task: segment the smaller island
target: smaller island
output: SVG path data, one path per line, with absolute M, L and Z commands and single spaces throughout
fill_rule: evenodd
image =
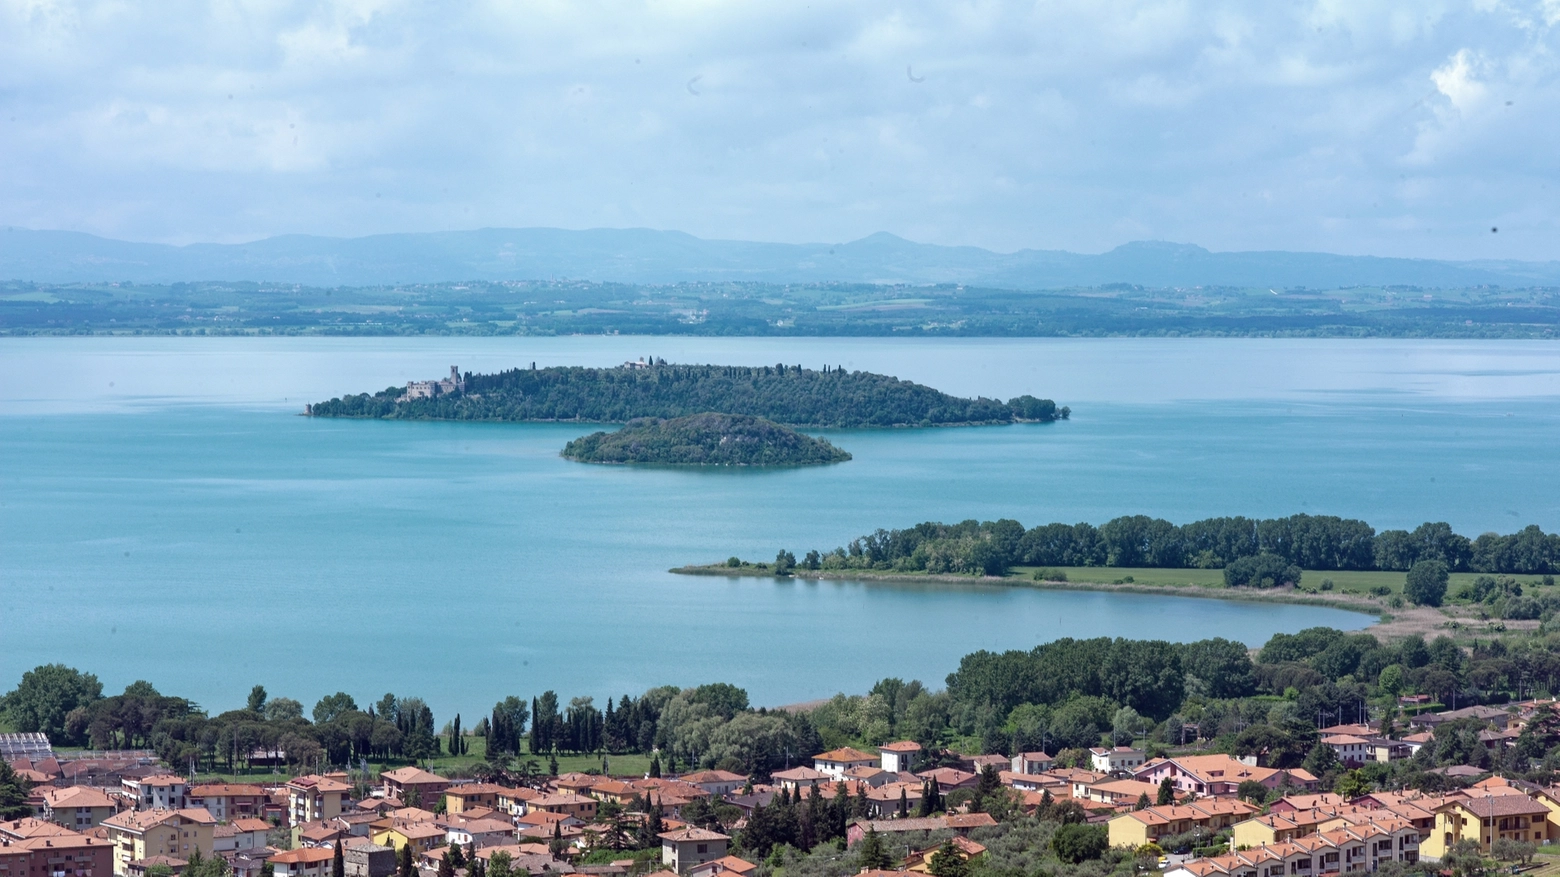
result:
M 570 441 L 561 452 L 563 457 L 581 462 L 623 464 L 651 464 L 693 466 L 792 466 L 830 464 L 851 460 L 851 455 L 824 439 L 811 437 L 766 419 L 748 415 L 704 413 L 668 419 L 647 417 L 630 420 L 618 432 L 598 432 Z

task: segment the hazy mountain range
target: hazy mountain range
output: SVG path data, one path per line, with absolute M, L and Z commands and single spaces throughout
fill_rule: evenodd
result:
M 325 286 L 356 286 L 472 280 L 570 279 L 645 284 L 705 281 L 955 283 L 1014 289 L 1043 289 L 1123 283 L 1148 286 L 1331 287 L 1400 285 L 1434 288 L 1560 286 L 1560 262 L 1475 261 L 1459 262 L 1273 251 L 1215 253 L 1194 245 L 1135 241 L 1099 255 L 1043 250 L 1000 253 L 978 248 L 920 244 L 883 232 L 843 244 L 787 244 L 700 239 L 686 233 L 645 229 L 497 229 L 342 238 L 288 235 L 242 244 L 193 244 L 184 246 L 118 241 L 81 233 L 13 228 L 0 232 L 0 279 L 54 283 L 99 282 L 263 281 Z

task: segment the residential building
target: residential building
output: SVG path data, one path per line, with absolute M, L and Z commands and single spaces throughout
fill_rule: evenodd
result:
M 511 843 L 516 839 L 515 826 L 507 820 L 495 819 L 472 819 L 468 820 L 444 820 L 443 825 L 446 832 L 446 843 L 453 842 L 463 847 L 474 845 L 478 848 Z
M 1358 736 L 1346 734 L 1335 734 L 1321 737 L 1320 742 L 1333 750 L 1339 761 L 1349 768 L 1358 767 L 1368 760 L 1373 760 L 1374 754 L 1369 740 Z
M 1094 802 L 1116 806 L 1133 806 L 1145 796 L 1150 804 L 1157 800 L 1158 787 L 1153 784 L 1131 779 L 1108 779 L 1090 783 L 1077 783 L 1072 786 L 1072 795 L 1075 800 Z
M 348 877 L 389 877 L 397 871 L 396 851 L 389 847 L 371 843 L 360 843 L 346 846 L 344 853 L 344 874 Z
M 268 834 L 271 827 L 267 821 L 252 817 L 242 817 L 229 822 L 216 825 L 212 829 L 214 851 L 219 854 L 225 854 L 264 850 L 267 845 Z
M 317 775 L 309 775 L 293 779 L 286 784 L 289 806 L 289 825 L 298 826 L 304 823 L 328 820 L 341 814 L 344 801 L 350 789 L 348 785 L 337 780 Z
M 381 778 L 386 796 L 394 796 L 410 805 L 419 806 L 430 809 L 434 808 L 439 798 L 451 785 L 451 780 L 413 766 L 408 766 L 381 773 Z
M 843 779 L 846 771 L 854 767 L 870 767 L 879 765 L 880 758 L 850 747 L 842 747 L 813 757 L 813 769 L 827 775 L 835 780 Z
M 1482 851 L 1488 853 L 1494 840 L 1503 838 L 1540 843 L 1550 839 L 1548 818 L 1550 810 L 1545 804 L 1519 792 L 1506 794 L 1450 799 L 1437 808 L 1435 827 L 1421 845 L 1421 851 L 1426 857 L 1440 859 L 1459 839 L 1477 840 Z
M 1092 769 L 1103 773 L 1132 772 L 1141 767 L 1146 762 L 1146 751 L 1132 748 L 1119 746 L 1110 749 L 1100 748 L 1093 748 L 1089 750 Z
M 942 848 L 939 844 L 910 853 L 900 864 L 902 871 L 920 874 L 931 874 L 931 858 Z M 986 853 L 986 847 L 964 836 L 956 836 L 950 841 L 957 856 L 967 863 Z
M 1198 827 L 1216 833 L 1261 811 L 1249 802 L 1234 799 L 1218 800 L 1201 799 L 1185 804 L 1157 806 L 1121 814 L 1108 821 L 1108 834 L 1111 846 L 1130 846 L 1134 848 L 1166 836 L 1186 833 Z
M 240 784 L 200 784 L 189 788 L 187 794 L 187 805 L 191 807 L 202 807 L 218 820 L 223 821 L 248 817 L 257 817 L 263 814 L 268 797 L 264 789 L 258 785 Z
M 845 772 L 844 779 L 847 783 L 859 783 L 874 788 L 880 787 L 887 784 L 899 782 L 901 778 L 898 774 L 888 772 L 875 766 L 851 768 Z
M 979 778 L 977 774 L 952 768 L 937 768 L 915 774 L 924 780 L 936 780 L 940 791 L 944 793 L 963 788 L 973 788 L 978 785 Z
M 831 782 L 834 778 L 828 774 L 812 768 L 801 767 L 772 773 L 771 777 L 774 782 L 787 790 L 794 791 L 808 789 L 821 783 Z
M 1134 778 L 1157 784 L 1168 776 L 1179 793 L 1194 793 L 1199 796 L 1234 796 L 1242 782 L 1254 781 L 1271 790 L 1285 785 L 1304 790 L 1316 790 L 1321 784 L 1314 776 L 1298 768 L 1283 770 L 1249 765 L 1227 754 L 1183 756 L 1148 761 L 1133 772 Z
M 726 856 L 730 838 L 726 835 L 691 826 L 659 834 L 662 844 L 662 863 L 677 873 L 686 873 L 694 867 Z
M 698 787 L 710 795 L 723 796 L 743 787 L 747 783 L 748 778 L 733 772 L 717 770 L 707 770 L 685 775 L 679 778 L 681 782 L 687 783 Z
M 735 856 L 727 856 L 697 865 L 689 869 L 689 877 L 718 877 L 718 875 L 727 874 L 731 877 L 750 877 L 757 871 L 757 865 Z
M 881 769 L 893 773 L 906 773 L 913 772 L 922 753 L 922 745 L 913 741 L 900 741 L 885 744 L 879 748 L 880 764 Z
M 39 836 L 0 842 L 0 875 L 7 877 L 109 877 L 113 868 L 113 846 L 100 838 L 86 836 L 73 831 L 57 835 Z
M 42 817 L 67 828 L 83 832 L 100 824 L 118 811 L 115 801 L 99 789 L 89 786 L 72 786 L 62 789 L 49 787 L 43 790 L 40 795 L 43 804 Z
M 595 817 L 599 803 L 596 799 L 578 794 L 566 793 L 550 795 L 534 799 L 527 803 L 527 812 L 541 812 L 576 818 L 587 823 Z M 658 796 L 658 800 L 664 804 L 664 796 Z
M 269 861 L 273 866 L 275 877 L 326 877 L 330 874 L 334 855 L 334 849 L 319 847 L 304 847 L 278 853 L 270 857 Z
M 371 838 L 374 844 L 390 847 L 398 852 L 404 846 L 411 845 L 415 859 L 434 847 L 448 844 L 447 830 L 431 821 L 413 822 L 402 822 L 397 820 L 391 826 L 375 829 Z
M 214 854 L 213 831 L 216 822 L 204 808 L 175 809 L 155 809 L 120 812 L 102 823 L 114 848 L 113 871 L 117 877 L 131 877 L 134 865 L 161 856 L 187 861 L 191 854 L 196 851 L 206 858 Z
M 458 814 L 475 807 L 482 807 L 500 811 L 499 798 L 505 793 L 511 791 L 507 787 L 490 783 L 473 783 L 448 787 L 444 792 L 447 814 Z
M 181 777 L 164 774 L 154 774 L 142 777 L 125 777 L 122 781 L 122 785 L 127 794 L 136 802 L 136 808 L 144 810 L 154 809 L 177 810 L 186 806 L 187 783 Z

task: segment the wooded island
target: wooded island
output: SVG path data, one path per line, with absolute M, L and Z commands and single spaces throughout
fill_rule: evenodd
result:
M 814 438 L 756 416 L 705 413 L 675 419 L 641 418 L 630 421 L 617 432 L 597 432 L 569 442 L 561 453 L 565 458 L 592 463 L 633 463 L 679 465 L 755 466 L 810 465 L 844 462 L 852 456 L 824 439 Z
M 1066 420 L 1071 409 L 1027 394 L 1010 400 L 958 398 L 923 385 L 883 375 L 828 366 L 818 371 L 795 365 L 758 366 L 683 365 L 657 360 L 607 368 L 563 367 L 517 369 L 486 375 L 468 373 L 450 381 L 413 383 L 372 394 L 349 395 L 307 407 L 311 416 L 424 420 L 625 422 L 638 418 L 677 418 L 710 412 L 757 417 L 790 427 L 827 428 L 976 425 Z

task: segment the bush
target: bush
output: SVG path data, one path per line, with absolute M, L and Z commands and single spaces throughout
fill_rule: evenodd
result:
M 1036 581 L 1047 581 L 1064 582 L 1068 581 L 1067 575 L 1065 571 L 1045 568 L 1035 570 L 1031 578 Z
M 1390 586 L 1382 585 L 1378 585 L 1370 588 L 1369 593 L 1375 596 L 1388 596 L 1392 594 L 1392 590 Z
M 1445 595 L 1449 578 L 1449 570 L 1444 562 L 1437 560 L 1417 561 L 1407 573 L 1404 591 L 1405 596 L 1417 604 L 1427 606 L 1440 606 Z
M 1282 556 L 1265 552 L 1257 555 L 1240 558 L 1225 567 L 1224 576 L 1226 585 L 1232 587 L 1246 586 L 1269 588 L 1284 585 L 1300 585 L 1302 571 L 1298 566 L 1287 562 Z
M 1100 858 L 1109 846 L 1107 830 L 1104 825 L 1067 824 L 1058 828 L 1052 838 L 1052 847 L 1059 859 L 1068 864 L 1077 864 L 1081 862 Z
M 1334 588 L 1334 582 L 1329 578 L 1324 578 L 1320 584 L 1320 591 L 1332 591 Z

